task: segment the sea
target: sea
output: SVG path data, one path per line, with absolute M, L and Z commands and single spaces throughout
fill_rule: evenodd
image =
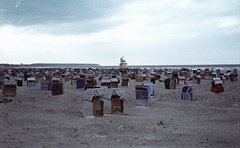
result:
M 240 64 L 203 64 L 193 65 L 189 65 L 185 64 L 187 65 L 128 65 L 128 68 L 131 69 L 178 69 L 182 68 L 195 69 L 208 69 L 213 70 L 218 69 L 222 70 L 235 69 L 240 70 Z M 120 67 L 116 65 L 110 66 L 102 66 L 98 64 L 59 64 L 55 63 L 53 64 L 39 64 L 21 65 L 13 65 L 5 64 L 0 66 L 0 69 L 11 68 L 58 68 L 62 69 L 67 68 L 80 69 L 84 68 L 87 69 L 91 68 L 92 69 L 117 69 Z
M 204 64 L 202 65 L 135 65 L 133 66 L 129 65 L 128 68 L 133 69 L 137 68 L 142 69 L 178 69 L 182 68 L 195 69 L 207 69 L 214 70 L 219 69 L 221 70 L 236 69 L 240 70 L 240 64 L 214 64 L 216 65 L 210 64 Z M 101 66 L 101 68 L 119 68 L 119 66 Z

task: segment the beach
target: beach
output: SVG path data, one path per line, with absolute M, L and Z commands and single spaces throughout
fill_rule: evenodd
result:
M 154 88 L 154 96 L 151 97 L 151 104 L 148 106 L 135 106 L 136 97 L 135 90 L 135 85 L 143 84 L 134 80 L 130 80 L 128 87 L 121 87 L 125 90 L 124 99 L 124 112 L 119 114 L 107 115 L 100 117 L 82 117 L 82 101 L 85 89 L 77 89 L 71 85 L 70 81 L 65 81 L 63 85 L 64 90 L 63 94 L 53 96 L 51 91 L 44 91 L 40 90 L 40 83 L 36 83 L 35 87 L 28 88 L 25 80 L 22 87 L 17 87 L 17 95 L 14 97 L 4 97 L 1 89 L 0 92 L 0 100 L 6 99 L 11 101 L 0 104 L 0 148 L 12 148 L 16 147 L 21 148 L 39 147 L 43 148 L 54 147 L 79 147 L 83 148 L 94 147 L 120 147 L 124 148 L 129 147 L 142 148 L 155 147 L 233 147 L 238 147 L 240 144 L 240 91 L 240 87 L 239 82 L 224 81 L 224 92 L 218 93 L 211 92 L 211 80 L 201 80 L 201 84 L 195 84 L 191 81 L 186 82 L 193 85 L 193 100 L 181 100 L 181 90 L 184 85 L 177 85 L 175 89 L 166 89 L 163 82 L 156 81 Z

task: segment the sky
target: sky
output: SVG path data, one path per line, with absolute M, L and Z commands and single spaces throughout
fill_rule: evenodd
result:
M 103 66 L 118 66 L 122 55 L 129 65 L 181 65 L 185 64 L 189 65 L 198 64 L 240 64 L 240 0 L 0 0 L 0 63 L 20 64 L 43 63 L 88 63 L 99 64 Z

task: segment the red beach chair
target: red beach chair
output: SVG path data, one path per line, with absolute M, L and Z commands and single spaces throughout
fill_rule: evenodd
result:
M 212 80 L 212 84 L 211 91 L 215 93 L 219 93 L 224 92 L 224 89 L 222 85 L 223 85 L 223 81 L 219 78 L 213 78 Z

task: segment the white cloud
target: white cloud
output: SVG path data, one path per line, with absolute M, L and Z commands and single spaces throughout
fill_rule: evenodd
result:
M 238 18 L 231 17 L 227 17 L 225 18 L 221 18 L 216 20 L 218 24 L 219 27 L 232 27 L 239 26 L 240 24 L 240 19 Z

